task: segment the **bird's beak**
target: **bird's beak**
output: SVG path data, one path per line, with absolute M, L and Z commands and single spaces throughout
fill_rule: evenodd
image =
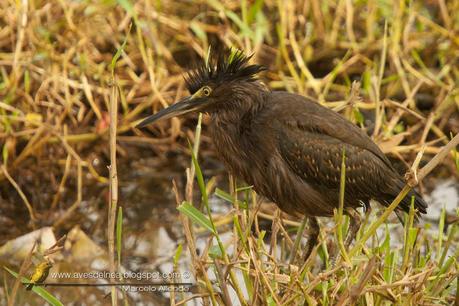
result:
M 196 98 L 192 96 L 189 96 L 174 104 L 158 112 L 157 113 L 146 118 L 135 127 L 140 128 L 152 123 L 160 119 L 166 119 L 186 114 L 191 112 L 196 111 L 202 107 L 205 103 L 204 99 L 200 98 Z

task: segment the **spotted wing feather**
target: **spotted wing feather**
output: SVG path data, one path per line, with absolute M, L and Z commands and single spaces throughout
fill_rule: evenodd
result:
M 342 157 L 345 153 L 346 176 L 345 199 L 347 205 L 355 207 L 367 202 L 372 198 L 378 199 L 387 197 L 396 192 L 392 186 L 398 178 L 390 171 L 388 171 L 383 161 L 367 150 L 347 144 L 330 136 L 299 130 L 294 131 L 288 130 L 279 137 L 279 145 L 282 156 L 294 173 L 316 189 L 321 191 L 332 200 L 336 200 L 339 193 Z M 338 205 L 336 201 L 329 205 Z
M 344 151 L 346 168 L 345 204 L 354 208 L 362 204 L 367 205 L 370 199 L 374 199 L 385 205 L 390 204 L 404 186 L 404 182 L 400 175 L 395 171 L 390 162 L 375 143 L 361 130 L 338 114 L 304 97 L 283 93 L 273 93 L 271 98 L 277 102 L 273 109 L 276 113 L 276 119 L 273 123 L 273 130 L 276 135 L 280 153 L 282 157 L 294 173 L 329 199 L 332 205 L 336 207 L 339 191 L 342 155 Z M 411 197 L 414 197 L 414 204 L 420 213 L 425 213 L 427 205 L 422 198 L 416 191 L 412 191 L 401 201 L 399 208 L 408 212 L 411 204 Z M 297 109 L 295 113 L 284 111 L 293 108 Z

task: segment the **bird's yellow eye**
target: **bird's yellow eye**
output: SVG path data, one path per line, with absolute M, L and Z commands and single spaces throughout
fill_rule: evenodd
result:
M 202 92 L 205 96 L 209 96 L 211 93 L 211 88 L 207 86 L 205 86 L 204 88 L 203 86 Z

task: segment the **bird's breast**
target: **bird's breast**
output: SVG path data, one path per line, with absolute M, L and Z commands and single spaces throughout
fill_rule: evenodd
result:
M 263 163 L 264 165 L 269 157 L 268 150 L 265 149 L 266 144 L 260 142 L 251 129 L 246 127 L 242 128 L 238 125 L 221 122 L 215 122 L 211 125 L 210 134 L 214 144 L 216 152 L 219 158 L 225 165 L 228 170 L 234 175 L 238 176 L 244 180 L 247 184 L 252 185 L 256 183 L 254 179 L 263 168 Z

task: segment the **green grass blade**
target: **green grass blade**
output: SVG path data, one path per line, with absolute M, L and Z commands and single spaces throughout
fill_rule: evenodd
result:
M 247 17 L 247 24 L 251 24 L 259 13 L 262 13 L 262 9 L 264 2 L 264 0 L 256 0 L 250 7 Z
M 439 266 L 442 266 L 446 257 L 447 254 L 450 247 L 453 242 L 453 240 L 456 236 L 456 231 L 458 227 L 458 225 L 457 224 L 453 224 L 451 227 L 447 240 L 443 248 L 443 252 L 440 259 L 438 263 Z
M 180 243 L 177 248 L 175 253 L 174 256 L 173 260 L 174 266 L 177 266 L 178 264 L 178 262 L 181 256 L 183 248 L 183 245 Z
M 234 197 L 230 194 L 217 187 L 215 190 L 214 194 L 219 198 L 230 203 L 234 203 Z
M 122 231 L 123 211 L 121 205 L 118 209 L 117 221 L 116 226 L 116 237 L 117 249 L 117 253 L 118 263 L 121 264 L 121 259 L 122 239 Z
M 31 290 L 41 297 L 42 298 L 47 302 L 54 306 L 63 306 L 62 302 L 42 287 L 40 286 L 33 286 Z M 4 266 L 5 271 L 6 270 L 15 277 L 18 278 L 18 273 L 15 272 Z M 31 280 L 25 277 L 21 277 L 21 282 L 25 283 L 29 283 L 30 281 Z
M 443 234 L 445 225 L 446 211 L 444 207 L 443 207 L 441 211 L 439 226 L 438 231 L 437 250 L 437 262 L 439 262 L 441 258 L 442 253 L 443 239 Z
M 191 143 L 190 145 L 189 143 L 192 154 L 192 161 L 195 168 L 195 173 L 200 191 L 201 193 L 203 202 L 206 207 L 208 206 L 208 197 L 207 193 L 206 186 L 202 172 L 196 157 L 195 154 L 191 148 Z
M 294 263 L 299 245 L 303 236 L 303 234 L 308 218 L 309 217 L 304 217 L 304 218 L 297 230 L 296 239 L 295 239 L 292 251 L 290 255 L 290 264 L 294 264 Z
M 344 201 L 345 192 L 346 172 L 345 160 L 346 160 L 345 152 L 343 149 L 342 158 L 341 169 L 340 186 L 339 203 L 339 207 L 338 212 L 336 217 L 337 235 L 338 244 L 340 251 L 343 260 L 349 263 L 351 262 L 344 245 L 343 238 L 343 227 L 344 229 L 343 223 Z
M 177 207 L 177 209 L 188 217 L 195 223 L 203 227 L 212 233 L 212 234 L 217 235 L 217 234 L 209 219 L 200 211 L 193 206 L 193 205 L 188 202 L 184 201 L 181 205 Z
M 113 75 L 114 71 L 116 64 L 122 53 L 123 51 L 124 53 L 124 49 L 127 43 L 128 36 L 127 34 L 122 44 L 117 50 L 115 54 L 112 59 L 110 66 L 110 71 L 111 69 Z M 130 31 L 131 27 L 130 29 L 129 27 L 129 33 Z

